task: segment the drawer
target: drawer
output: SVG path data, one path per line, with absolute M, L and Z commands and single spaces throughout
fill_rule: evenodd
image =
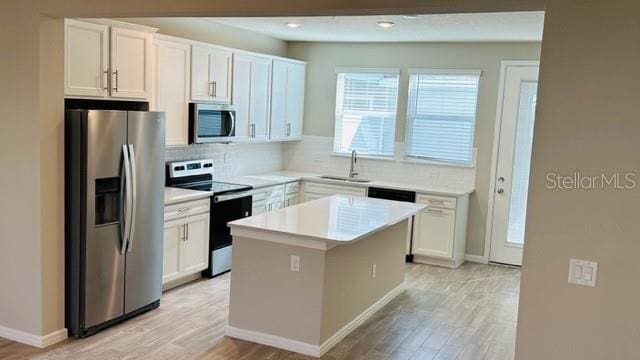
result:
M 456 207 L 456 197 L 449 197 L 433 195 L 422 194 L 418 194 L 416 198 L 416 203 L 426 204 L 432 207 L 442 208 L 455 209 Z
M 299 189 L 299 182 L 290 182 L 292 183 L 288 183 L 284 184 L 284 193 L 287 194 L 291 194 L 298 193 Z
M 304 186 L 304 192 L 329 196 L 330 195 L 339 194 L 359 196 L 366 196 L 366 189 L 361 187 L 353 186 L 347 186 L 326 184 L 306 182 Z
M 264 200 L 253 201 L 252 208 L 252 215 L 257 215 L 263 213 L 267 211 L 267 201 L 263 199 Z
M 284 207 L 286 207 L 294 205 L 299 203 L 299 198 L 298 194 L 287 194 L 289 195 L 285 195 L 284 202 Z
M 193 201 L 169 205 L 165 206 L 164 217 L 164 221 L 172 220 L 180 218 L 204 213 L 208 213 L 210 209 L 210 198 Z
M 277 185 L 275 186 L 271 186 L 263 188 L 255 189 L 252 194 L 254 199 L 252 200 L 257 201 L 269 198 L 278 197 L 282 197 L 284 194 L 284 185 Z

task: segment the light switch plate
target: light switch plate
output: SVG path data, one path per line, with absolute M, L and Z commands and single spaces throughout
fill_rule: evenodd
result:
M 297 272 L 299 272 L 300 268 L 300 257 L 296 255 L 291 255 L 290 260 L 290 271 Z
M 573 284 L 585 286 L 595 287 L 597 275 L 598 263 L 590 261 L 577 259 L 570 259 L 569 275 L 568 282 Z

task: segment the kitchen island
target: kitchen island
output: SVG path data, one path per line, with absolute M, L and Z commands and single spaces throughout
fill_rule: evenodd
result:
M 425 209 L 426 205 L 353 196 L 335 195 L 228 223 L 233 237 L 233 251 L 228 336 L 319 357 L 401 292 L 404 285 L 405 259 L 405 242 L 410 218 Z

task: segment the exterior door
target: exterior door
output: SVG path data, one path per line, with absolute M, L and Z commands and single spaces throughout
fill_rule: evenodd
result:
M 121 253 L 124 243 L 121 231 L 122 221 L 121 197 L 123 193 L 121 180 L 124 175 L 124 165 L 123 146 L 126 142 L 127 130 L 127 113 L 123 111 L 89 111 L 87 121 L 86 152 L 87 156 L 86 171 L 86 218 L 84 282 L 85 308 L 83 325 L 85 329 L 123 315 L 124 297 L 125 260 Z
M 160 299 L 162 288 L 162 275 L 164 212 L 164 151 L 165 147 L 164 114 L 156 112 L 128 112 L 128 142 L 131 155 L 133 186 L 133 217 L 130 241 L 126 254 L 125 311 L 127 313 L 140 308 Z
M 496 170 L 492 185 L 493 193 L 493 209 L 490 230 L 491 247 L 489 261 L 514 265 L 522 265 L 522 252 L 525 241 L 525 226 L 528 189 L 538 78 L 538 64 L 530 62 L 503 62 L 502 67 L 500 100 L 498 107 L 499 125 L 500 131 L 497 145 Z

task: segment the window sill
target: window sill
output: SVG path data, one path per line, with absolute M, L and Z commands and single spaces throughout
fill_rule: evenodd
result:
M 357 157 L 359 159 L 364 159 L 382 161 L 388 161 L 392 162 L 396 160 L 394 156 L 382 156 L 362 155 L 358 154 Z M 333 152 L 329 155 L 331 156 L 338 157 L 346 157 L 350 158 L 352 154 L 344 153 Z
M 475 168 L 475 161 L 471 164 L 464 164 L 448 162 L 433 160 L 406 157 L 398 161 L 404 163 L 422 165 L 427 165 L 442 166 L 449 167 L 464 168 L 471 169 Z

